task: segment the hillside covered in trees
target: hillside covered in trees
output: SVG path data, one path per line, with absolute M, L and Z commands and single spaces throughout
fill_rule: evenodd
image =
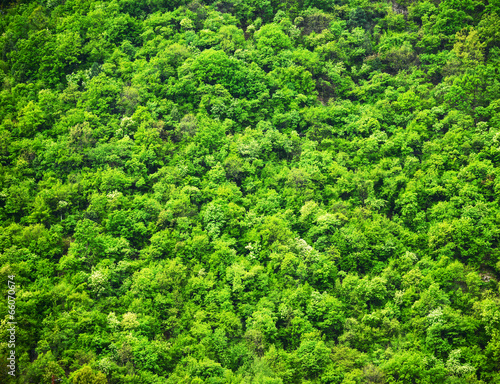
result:
M 145 384 L 223 384 L 500 383 L 500 80 L 500 0 L 251 0 L 217 1 L 111 0 L 18 1 L 1 9 L 0 28 L 0 355 L 0 383 Z M 10 376 L 5 362 L 10 353 L 7 296 L 9 276 L 15 276 L 16 377 Z

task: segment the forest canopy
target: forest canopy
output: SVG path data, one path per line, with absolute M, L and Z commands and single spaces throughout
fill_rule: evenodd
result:
M 500 383 L 500 70 L 500 2 L 496 0 L 217 0 L 213 1 L 157 0 L 21 0 L 0 7 L 0 303 L 0 383 L 143 384 L 223 384 Z M 5 363 L 10 355 L 8 283 L 15 280 L 15 377 Z

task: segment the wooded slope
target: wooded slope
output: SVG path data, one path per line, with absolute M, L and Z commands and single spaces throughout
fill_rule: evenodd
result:
M 233 384 L 480 383 L 500 383 L 500 252 L 498 247 L 500 232 L 500 1 L 495 1 L 238 0 L 231 2 L 49 0 L 17 3 L 3 8 L 0 23 L 0 280 L 2 309 L 7 302 L 7 276 L 16 275 L 17 375 L 13 380 L 2 362 L 0 382 L 50 383 L 53 377 L 64 383 Z M 2 310 L 0 361 L 7 359 L 8 318 Z

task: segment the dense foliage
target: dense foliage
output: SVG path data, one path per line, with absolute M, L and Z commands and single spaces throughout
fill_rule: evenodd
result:
M 291 0 L 177 1 L 149 0 L 43 0 L 21 1 L 1 10 L 0 29 L 0 279 L 2 308 L 6 306 L 7 275 L 16 275 L 17 377 L 7 375 L 7 315 L 3 308 L 0 330 L 0 382 L 50 383 L 54 376 L 63 383 L 193 383 L 321 384 L 381 383 L 500 383 L 500 300 L 497 280 L 500 275 L 500 2 L 496 0 Z

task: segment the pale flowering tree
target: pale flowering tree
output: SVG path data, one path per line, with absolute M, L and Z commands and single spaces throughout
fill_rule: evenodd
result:
M 106 292 L 109 281 L 109 272 L 106 268 L 106 270 L 94 270 L 89 277 L 88 282 L 89 287 L 93 293 L 97 296 L 101 296 Z

